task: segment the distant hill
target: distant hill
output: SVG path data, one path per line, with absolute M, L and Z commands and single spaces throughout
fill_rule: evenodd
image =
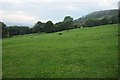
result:
M 100 11 L 96 11 L 85 16 L 85 18 L 101 18 L 105 16 L 113 16 L 118 14 L 118 9 L 113 9 L 115 10 L 108 10 Z
M 99 11 L 96 11 L 89 14 L 84 17 L 79 18 L 73 21 L 76 22 L 82 22 L 86 20 L 86 19 L 93 18 L 103 18 L 108 16 L 109 17 L 113 16 L 118 15 L 118 9 L 114 9 L 110 10 L 105 10 L 101 11 L 103 10 Z

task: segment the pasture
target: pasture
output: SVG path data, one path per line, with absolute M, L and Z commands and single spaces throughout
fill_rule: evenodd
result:
M 113 78 L 117 77 L 118 65 L 118 28 L 117 24 L 113 24 L 115 25 L 105 25 L 96 27 L 88 28 L 84 28 L 80 29 L 80 28 L 76 29 L 53 33 L 47 34 L 36 34 L 22 35 L 10 38 L 3 39 L 2 46 L 2 53 L 3 51 L 2 57 L 3 63 L 2 67 L 3 71 L 3 78 Z

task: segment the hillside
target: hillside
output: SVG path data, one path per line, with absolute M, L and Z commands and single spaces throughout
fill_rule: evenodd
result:
M 59 32 L 47 34 L 37 34 L 21 35 L 14 37 L 3 39 L 3 66 L 3 78 L 43 78 L 41 77 L 48 78 L 113 78 L 117 77 L 118 65 L 118 28 L 117 24 L 113 24 L 115 25 L 107 25 L 89 28 L 75 29 L 71 30 L 61 31 L 62 35 L 59 35 Z
M 101 11 L 103 10 L 99 11 L 96 11 L 89 14 L 84 17 L 76 19 L 75 22 L 83 22 L 88 19 L 91 18 L 102 18 L 106 17 L 117 16 L 118 14 L 118 9 L 114 9 L 110 10 L 105 10 Z
M 96 11 L 85 16 L 85 18 L 101 18 L 107 16 L 111 16 L 118 15 L 118 9 L 113 9 L 115 10 L 106 10 L 100 11 Z

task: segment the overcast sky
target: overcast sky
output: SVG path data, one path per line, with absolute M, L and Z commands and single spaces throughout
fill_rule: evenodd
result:
M 85 15 L 94 11 L 104 10 L 113 9 L 117 9 L 118 7 L 118 1 L 120 0 L 0 0 L 0 21 L 4 22 L 8 25 L 15 25 L 13 24 L 22 25 L 33 25 L 38 21 L 47 22 L 45 21 L 51 20 L 55 23 L 63 20 L 65 16 L 71 16 L 75 19 L 76 19 L 82 16 L 86 16 Z

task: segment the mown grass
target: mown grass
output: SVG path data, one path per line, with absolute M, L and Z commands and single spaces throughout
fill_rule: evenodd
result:
M 3 49 L 2 47 L 3 53 L 3 78 L 54 78 L 108 78 L 117 77 L 118 65 L 118 28 L 117 24 L 113 25 L 107 25 L 96 27 L 88 28 L 76 29 L 65 31 L 62 32 L 62 35 L 59 35 L 59 32 L 55 33 L 47 34 L 35 34 L 20 36 L 12 37 L 14 38 L 3 39 Z

